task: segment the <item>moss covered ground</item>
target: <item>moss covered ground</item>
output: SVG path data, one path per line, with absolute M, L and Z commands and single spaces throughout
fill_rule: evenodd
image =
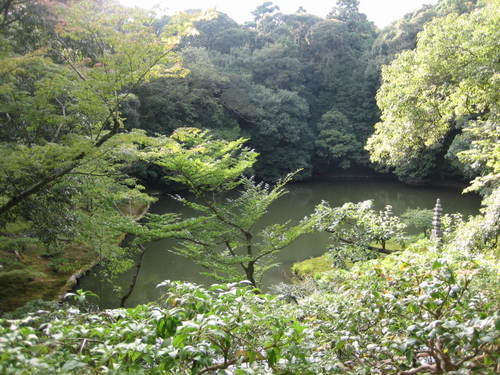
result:
M 301 279 L 312 278 L 319 278 L 321 274 L 325 272 L 334 270 L 334 267 L 328 253 L 321 255 L 321 256 L 310 258 L 300 262 L 294 263 L 292 266 L 292 270 L 295 275 Z M 386 249 L 392 251 L 400 251 L 404 248 L 398 243 L 394 241 L 388 241 L 386 244 Z M 376 244 L 372 244 L 372 246 L 377 246 Z
M 7 251 L 0 251 L 0 262 L 4 265 L 0 271 L 0 311 L 9 311 L 21 306 L 32 300 L 39 299 L 48 300 L 55 299 L 62 292 L 67 280 L 73 273 L 91 263 L 95 257 L 91 249 L 82 244 L 69 244 L 59 253 L 51 253 L 45 248 L 32 246 L 27 248 L 19 258 Z
M 40 245 L 29 244 L 21 253 L 5 250 L 0 250 L 0 312 L 12 311 L 30 301 L 37 300 L 53 300 L 64 294 L 71 285 L 68 281 L 77 271 L 90 269 L 96 262 L 97 256 L 88 245 L 70 242 L 56 252 Z M 145 203 L 140 204 L 120 205 L 119 209 L 125 214 L 138 218 L 142 217 L 148 207 Z M 117 240 L 121 242 L 125 236 L 121 235 Z

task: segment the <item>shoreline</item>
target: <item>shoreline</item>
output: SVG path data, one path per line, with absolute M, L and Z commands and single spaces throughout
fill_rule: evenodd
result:
M 70 292 L 78 283 L 79 279 L 86 275 L 87 273 L 99 264 L 98 259 L 90 264 L 83 267 L 76 272 L 71 275 L 67 280 L 64 286 L 59 291 L 57 300 L 62 301 L 67 293 Z M 140 214 L 136 215 L 134 218 L 135 221 L 140 221 L 149 211 L 151 204 L 148 202 Z M 125 239 L 127 234 L 123 233 L 120 237 L 119 242 L 120 246 Z
M 39 300 L 50 301 L 61 301 L 65 294 L 73 289 L 80 278 L 99 263 L 98 257 L 88 245 L 82 243 L 68 242 L 61 254 L 55 256 L 47 256 L 43 247 L 31 247 L 23 254 L 24 262 L 15 268 L 4 270 L 0 268 L 0 279 L 4 290 L 0 294 L 0 315 L 14 311 L 33 301 Z M 130 216 L 137 221 L 142 219 L 149 211 L 151 204 L 145 200 L 134 205 L 126 204 L 121 207 L 117 207 L 123 215 Z M 55 265 L 67 263 L 75 264 L 74 270 L 57 269 Z M 122 233 L 116 239 L 117 243 L 121 245 L 127 234 Z

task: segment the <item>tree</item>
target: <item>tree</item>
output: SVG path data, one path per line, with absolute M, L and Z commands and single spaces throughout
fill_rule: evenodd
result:
M 253 81 L 259 85 L 263 85 L 271 89 L 278 90 L 286 90 L 296 92 L 300 92 L 304 84 L 304 79 L 302 75 L 303 66 L 299 58 L 299 50 L 295 48 L 278 43 L 256 50 L 249 58 L 248 64 L 251 69 Z
M 318 135 L 315 143 L 317 156 L 323 163 L 337 165 L 343 168 L 349 168 L 353 164 L 360 164 L 362 157 L 359 152 L 361 146 L 353 134 L 353 129 L 352 125 L 346 117 L 341 113 L 337 111 L 329 111 L 322 116 L 321 120 L 318 124 Z
M 305 96 L 308 100 L 311 110 L 311 120 L 314 126 L 318 126 L 322 116 L 330 111 L 337 111 L 342 113 L 353 126 L 353 134 L 360 145 L 364 143 L 372 131 L 372 125 L 377 117 L 377 112 L 371 91 L 373 83 L 365 77 L 367 61 L 365 56 L 371 47 L 376 35 L 374 26 L 365 19 L 357 20 L 353 25 L 336 18 L 319 21 L 310 28 L 307 38 L 309 42 L 305 48 L 307 53 L 305 56 L 308 69 L 303 69 L 306 77 L 307 92 Z
M 465 131 L 465 135 L 471 138 L 470 148 L 462 151 L 457 154 L 460 161 L 475 171 L 479 176 L 473 180 L 471 185 L 467 191 L 482 191 L 486 194 L 490 194 L 500 186 L 500 150 L 499 139 L 498 114 L 496 113 L 487 121 L 477 121 L 471 124 Z
M 499 36 L 498 27 L 497 7 L 493 5 L 459 16 L 455 14 L 434 21 L 420 34 L 416 51 L 404 51 L 392 64 L 383 69 L 383 83 L 376 100 L 382 112 L 381 122 L 375 126 L 375 133 L 369 140 L 367 147 L 371 154 L 371 160 L 392 167 L 418 159 L 426 151 L 440 146 L 451 131 L 465 131 L 490 120 L 494 122 L 497 115 L 496 107 L 498 87 L 492 80 L 497 71 L 495 59 L 496 53 L 496 42 Z
M 172 214 L 162 215 L 148 215 L 147 228 L 137 233 L 142 240 L 150 241 L 165 238 L 177 238 L 181 244 L 174 252 L 191 259 L 207 269 L 207 274 L 219 280 L 231 281 L 248 280 L 255 286 L 259 284 L 264 273 L 275 265 L 275 255 L 300 236 L 312 230 L 312 223 L 307 219 L 295 225 L 286 224 L 273 224 L 259 230 L 256 229 L 261 218 L 267 213 L 269 206 L 286 192 L 284 186 L 293 178 L 292 173 L 272 186 L 241 175 L 255 162 L 256 153 L 243 147 L 244 140 L 230 141 L 216 141 L 203 131 L 192 129 L 179 129 L 168 140 L 169 148 L 183 150 L 172 155 L 158 157 L 157 150 L 165 145 L 157 145 L 146 151 L 144 157 L 148 160 L 164 167 L 173 172 L 171 179 L 186 186 L 195 198 L 189 199 L 176 196 L 178 200 L 196 212 L 196 217 L 184 219 Z
M 255 176 L 272 182 L 297 169 L 303 169 L 301 177 L 312 176 L 316 161 L 319 168 L 338 166 L 337 162 L 329 163 L 315 158 L 315 137 L 321 142 L 317 129 L 322 116 L 331 110 L 341 112 L 351 125 L 350 135 L 344 132 L 341 143 L 347 148 L 360 151 L 348 161 L 352 164 L 366 164 L 367 157 L 358 157 L 377 117 L 377 112 L 373 95 L 373 81 L 365 81 L 366 56 L 376 35 L 376 28 L 361 15 L 350 23 L 339 19 L 326 20 L 307 14 L 281 14 L 272 4 L 266 3 L 257 10 L 258 26 L 241 26 L 222 13 L 212 19 L 195 22 L 199 34 L 185 38 L 179 47 L 185 65 L 190 71 L 188 77 L 156 80 L 138 88 L 136 93 L 141 104 L 138 110 L 141 114 L 140 127 L 148 131 L 166 134 L 181 126 L 209 128 L 216 135 L 226 139 L 235 139 L 240 136 L 249 138 L 249 144 L 261 155 L 255 166 Z M 141 166 L 138 171 L 147 176 L 162 175 L 151 168 L 145 169 Z
M 377 37 L 369 54 L 369 60 L 366 72 L 367 78 L 375 83 L 372 91 L 374 96 L 380 84 L 382 66 L 390 63 L 402 52 L 415 49 L 417 45 L 417 35 L 424 30 L 425 26 L 433 20 L 453 14 L 459 15 L 471 12 L 485 5 L 485 1 L 451 0 L 452 1 L 443 0 L 434 5 L 425 5 L 412 13 L 406 15 L 381 31 Z M 433 177 L 466 179 L 472 177 L 470 168 L 462 166 L 454 153 L 460 147 L 465 146 L 465 135 L 461 132 L 462 124 L 465 119 L 458 119 L 456 126 L 452 127 L 445 137 L 427 150 L 421 150 L 419 156 L 405 158 L 393 171 L 403 181 L 413 183 L 419 183 Z
M 359 0 L 337 0 L 335 7 L 328 13 L 327 18 L 332 19 L 338 19 L 345 22 L 353 19 L 359 12 Z
M 317 230 L 326 232 L 331 234 L 330 239 L 329 251 L 335 265 L 345 267 L 351 263 L 375 258 L 382 254 L 389 254 L 393 251 L 387 249 L 387 243 L 390 241 L 402 243 L 404 239 L 404 229 L 406 225 L 402 223 L 398 217 L 393 215 L 391 206 L 386 206 L 385 210 L 377 212 L 372 209 L 372 200 L 358 203 L 347 203 L 340 207 L 331 208 L 327 202 L 323 202 L 316 207 L 315 211 L 311 216 Z
M 128 9 L 109 1 L 31 2 L 28 7 L 16 1 L 13 8 L 2 15 L 3 26 L 0 32 L 6 37 L 0 51 L 1 67 L 0 149 L 2 154 L 0 165 L 0 235 L 22 241 L 26 238 L 35 239 L 51 244 L 81 239 L 104 238 L 117 249 L 116 231 L 108 227 L 108 234 L 89 236 L 95 226 L 101 227 L 107 215 L 111 223 L 125 220 L 117 208 L 125 200 L 150 201 L 140 185 L 123 172 L 123 167 L 135 158 L 135 144 L 146 138 L 142 132 L 124 132 L 122 107 L 131 97 L 131 92 L 143 82 L 163 76 L 178 76 L 184 73 L 179 58 L 173 49 L 182 36 L 192 31 L 192 19 L 181 15 L 161 30 L 156 29 L 154 15 L 144 11 Z M 27 228 L 23 231 L 11 232 L 12 224 Z M 21 44 L 24 37 L 31 37 L 36 42 Z
M 271 15 L 276 12 L 280 9 L 278 6 L 274 5 L 272 1 L 267 1 L 258 6 L 257 7 L 252 13 L 254 15 L 254 19 L 257 23 L 264 18 L 269 15 Z
M 197 33 L 194 35 L 184 38 L 180 45 L 182 49 L 189 47 L 207 48 L 212 51 L 226 54 L 231 52 L 231 49 L 242 47 L 246 45 L 251 45 L 255 36 L 255 32 L 251 30 L 242 27 L 235 21 L 225 14 L 217 12 L 215 17 L 207 19 L 202 19 L 194 23 Z
M 433 210 L 429 209 L 423 209 L 418 208 L 414 209 L 409 209 L 404 212 L 401 217 L 408 227 L 413 228 L 423 234 L 429 238 L 431 233 L 432 228 L 433 214 Z
M 182 127 L 192 127 L 208 129 L 218 136 L 227 139 L 235 139 L 239 134 L 239 125 L 225 108 L 219 97 L 230 84 L 230 80 L 227 74 L 223 72 L 211 61 L 208 49 L 198 47 L 185 47 L 181 54 L 184 66 L 190 71 L 186 77 L 169 77 L 155 80 L 142 85 L 136 90 L 140 105 L 138 109 L 140 118 L 139 125 L 150 135 L 158 134 L 169 135 L 176 129 Z M 127 118 L 127 128 L 130 122 Z
M 470 147 L 457 153 L 457 157 L 478 176 L 466 191 L 476 190 L 485 195 L 483 215 L 469 220 L 458 232 L 454 246 L 468 250 L 482 249 L 496 245 L 499 212 L 497 199 L 500 188 L 498 109 L 498 81 L 497 44 L 500 34 L 497 2 L 490 2 L 483 7 L 462 15 L 452 14 L 434 21 L 420 34 L 416 50 L 404 52 L 389 66 L 383 69 L 383 83 L 376 99 L 382 112 L 382 121 L 375 126 L 375 134 L 368 140 L 367 148 L 371 154 L 371 160 L 390 167 L 395 167 L 402 163 L 411 164 L 431 149 L 440 147 L 449 134 L 462 134 L 469 139 L 465 147 Z
M 398 54 L 406 50 L 412 50 L 416 48 L 417 40 L 417 35 L 423 30 L 424 26 L 434 18 L 439 16 L 438 12 L 435 6 L 425 5 L 419 9 L 403 17 L 382 30 L 378 34 L 369 53 L 369 60 L 367 68 L 367 76 L 371 77 L 376 83 L 376 87 L 372 95 L 376 95 L 376 89 L 380 86 L 381 66 L 391 63 Z
M 485 1 L 469 0 L 441 0 L 435 5 L 425 5 L 413 12 L 406 15 L 380 31 L 372 47 L 370 54 L 370 61 L 368 65 L 368 76 L 377 76 L 377 86 L 379 86 L 380 74 L 381 67 L 392 62 L 398 54 L 406 50 L 412 50 L 416 48 L 417 44 L 417 35 L 423 31 L 425 25 L 437 17 L 447 16 L 451 13 L 458 13 L 456 14 L 468 13 L 484 5 Z
M 336 6 L 332 10 L 327 16 L 327 19 L 339 20 L 347 25 L 350 31 L 355 31 L 359 33 L 374 33 L 374 26 L 372 22 L 369 22 L 365 14 L 359 12 L 359 0 L 337 0 Z
M 254 85 L 250 94 L 250 103 L 258 108 L 250 118 L 250 121 L 241 128 L 250 135 L 250 144 L 267 157 L 259 160 L 255 165 L 256 173 L 268 181 L 276 180 L 294 170 L 303 169 L 300 175 L 307 177 L 312 174 L 311 151 L 313 147 L 312 132 L 308 125 L 309 108 L 307 102 L 295 92 L 286 90 L 274 90 L 258 85 Z

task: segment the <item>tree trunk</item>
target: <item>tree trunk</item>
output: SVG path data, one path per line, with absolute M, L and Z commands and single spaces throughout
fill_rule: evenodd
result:
M 125 303 L 132 293 L 135 287 L 140 270 L 142 266 L 143 259 L 146 249 L 142 246 L 140 246 L 141 251 L 136 265 L 134 274 L 128 291 L 122 298 L 120 303 L 120 307 L 125 307 Z
M 247 280 L 250 281 L 253 286 L 257 288 L 258 287 L 256 282 L 254 278 L 254 271 L 255 273 L 254 266 L 254 262 L 249 262 L 248 267 L 245 268 L 246 276 L 247 276 Z

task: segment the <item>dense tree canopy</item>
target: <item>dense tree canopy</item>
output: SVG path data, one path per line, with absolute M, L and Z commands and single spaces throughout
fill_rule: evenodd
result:
M 340 2 L 334 11 L 344 15 L 344 6 L 349 8 L 349 15 L 333 16 L 326 20 L 301 12 L 287 15 L 279 12 L 278 8 L 268 1 L 254 11 L 255 22 L 239 26 L 223 13 L 214 19 L 197 22 L 198 36 L 189 37 L 182 43 L 180 51 L 186 66 L 191 72 L 183 82 L 170 79 L 152 82 L 139 88 L 136 92 L 138 99 L 139 126 L 150 131 L 168 135 L 174 129 L 183 125 L 210 128 L 218 135 L 231 139 L 240 135 L 249 138 L 249 144 L 262 155 L 255 167 L 256 176 L 269 180 L 275 180 L 299 168 L 303 168 L 302 177 L 311 176 L 315 169 L 347 168 L 354 160 L 356 164 L 366 164 L 366 157 L 352 157 L 350 162 L 343 162 L 337 157 L 324 162 L 324 150 L 316 154 L 315 139 L 321 142 L 319 122 L 324 114 L 330 111 L 337 111 L 343 114 L 351 125 L 345 132 L 351 132 L 351 137 L 340 141 L 339 148 L 348 141 L 353 143 L 345 146 L 356 150 L 359 155 L 364 153 L 361 146 L 371 132 L 370 127 L 377 117 L 372 93 L 373 84 L 363 78 L 367 61 L 364 57 L 370 49 L 376 34 L 376 28 L 358 10 L 356 2 L 349 5 Z M 336 142 L 330 137 L 329 143 Z
M 11 0 L 0 3 L 0 298 L 45 276 L 27 263 L 28 252 L 37 264 L 52 258 L 51 267 L 64 278 L 78 270 L 79 251 L 91 253 L 87 263 L 104 265 L 108 273 L 129 267 L 134 248 L 142 248 L 137 270 L 147 241 L 170 238 L 178 240 L 175 252 L 202 265 L 213 278 L 234 283 L 206 287 L 166 280 L 157 286 L 167 293 L 158 301 L 128 309 L 103 310 L 89 302 L 94 293 L 79 290 L 67 294 L 64 302 L 35 302 L 0 318 L 0 374 L 92 374 L 304 374 L 411 375 L 424 374 L 489 375 L 499 372 L 500 335 L 498 258 L 500 226 L 499 60 L 500 12 L 498 1 L 441 0 L 435 7 L 425 7 L 380 33 L 358 8 L 358 0 L 339 0 L 325 19 L 309 15 L 302 8 L 287 16 L 269 1 L 254 10 L 254 21 L 240 26 L 225 15 L 189 13 L 164 18 L 106 0 L 82 1 Z M 262 219 L 293 178 L 368 163 L 363 146 L 367 138 L 371 161 L 407 180 L 421 180 L 455 165 L 472 181 L 467 189 L 483 194 L 481 213 L 465 219 L 460 213 L 442 215 L 418 209 L 397 217 L 390 206 L 374 211 L 371 200 L 334 207 L 324 201 L 302 220 L 262 225 Z M 276 265 L 276 255 L 301 236 L 314 231 L 330 233 L 328 250 L 321 258 L 327 268 L 293 284 L 275 286 L 275 297 L 256 289 L 263 274 Z M 131 173 L 169 180 L 186 191 L 174 197 L 195 212 L 187 218 L 172 212 L 146 215 L 144 222 L 136 222 L 153 200 Z M 394 60 L 382 68 L 381 86 L 376 97 L 380 112 L 379 123 L 375 100 L 379 66 Z M 133 234 L 128 246 L 118 246 L 125 233 Z M 55 299 L 57 291 L 42 296 Z
M 230 141 L 213 140 L 206 132 L 190 129 L 179 129 L 170 137 L 166 139 L 171 150 L 180 149 L 180 152 L 164 154 L 160 150 L 165 147 L 161 142 L 145 149 L 142 153 L 142 157 L 171 171 L 170 179 L 183 185 L 194 195 L 193 199 L 184 198 L 177 194 L 176 199 L 197 213 L 196 217 L 182 218 L 175 214 L 169 213 L 162 215 L 148 215 L 148 223 L 137 231 L 138 241 L 150 241 L 173 237 L 181 242 L 175 252 L 191 259 L 205 268 L 207 274 L 217 280 L 228 281 L 238 281 L 244 278 L 255 286 L 259 285 L 265 272 L 276 266 L 275 256 L 288 245 L 304 234 L 312 231 L 312 221 L 306 219 L 296 225 L 282 224 L 274 224 L 259 230 L 256 229 L 263 216 L 267 213 L 271 204 L 286 193 L 285 186 L 293 178 L 292 173 L 272 186 L 263 182 L 257 183 L 254 178 L 247 178 L 242 174 L 254 164 L 257 156 L 255 152 L 243 146 L 244 140 Z
M 403 53 L 383 71 L 383 84 L 378 94 L 378 104 L 382 112 L 382 122 L 376 125 L 374 134 L 370 139 L 367 146 L 371 153 L 372 160 L 387 165 L 400 168 L 420 158 L 426 150 L 437 148 L 445 142 L 447 137 L 462 133 L 473 143 L 472 133 L 478 134 L 478 129 L 483 128 L 485 135 L 498 119 L 498 84 L 495 79 L 498 74 L 498 54 L 497 41 L 499 37 L 499 19 L 496 6 L 492 5 L 468 14 L 460 15 L 453 14 L 430 23 L 420 35 L 417 49 Z M 458 140 L 463 141 L 462 135 Z
M 260 156 L 251 170 L 259 179 L 276 180 L 300 168 L 302 178 L 333 169 L 367 164 L 367 155 L 362 149 L 378 116 L 373 97 L 378 78 L 370 73 L 370 60 L 387 62 L 400 51 L 414 46 L 417 32 L 432 18 L 450 14 L 427 25 L 416 50 L 403 52 L 391 66 L 384 68 L 383 81 L 377 100 L 383 117 L 368 145 L 372 161 L 392 168 L 401 177 L 418 182 L 448 163 L 468 176 L 481 176 L 475 186 L 492 190 L 498 179 L 496 57 L 498 19 L 488 2 L 441 1 L 434 7 L 426 7 L 380 33 L 358 9 L 358 1 L 339 0 L 325 20 L 302 11 L 286 15 L 268 1 L 254 11 L 255 22 L 240 26 L 224 14 L 195 19 L 196 14 L 157 18 L 145 11 L 125 9 L 112 2 L 54 2 L 18 0 L 4 3 L 1 14 L 1 116 L 0 207 L 2 235 L 21 249 L 26 241 L 39 240 L 50 245 L 79 236 L 91 239 L 91 222 L 102 223 L 109 214 L 126 221 L 115 209 L 124 201 L 136 200 L 147 204 L 150 200 L 127 172 L 159 181 L 169 173 L 166 167 L 139 158 L 135 150 L 151 142 L 149 137 L 158 134 L 169 136 L 174 130 L 186 126 L 211 129 L 215 136 L 232 141 L 243 135 Z M 132 131 L 138 126 L 147 133 Z
M 129 220 L 117 210 L 124 202 L 134 201 L 144 207 L 151 200 L 136 181 L 124 173 L 124 166 L 134 159 L 135 145 L 146 139 L 142 132 L 125 132 L 121 110 L 122 104 L 129 100 L 131 92 L 145 82 L 167 76 L 178 76 L 183 73 L 178 56 L 173 50 L 182 35 L 192 32 L 192 20 L 181 16 L 158 31 L 154 15 L 143 11 L 126 9 L 112 2 L 47 2 L 15 1 L 6 3 L 2 17 L 1 69 L 0 150 L 0 235 L 3 239 L 1 251 L 17 251 L 30 242 L 37 241 L 59 249 L 69 241 L 81 241 L 94 247 L 110 250 L 100 252 L 102 257 L 122 263 L 124 250 L 117 246 L 118 226 Z M 107 226 L 108 231 L 101 231 L 102 226 Z
M 368 164 L 368 156 L 362 146 L 373 132 L 373 125 L 380 119 L 374 96 L 379 87 L 381 65 L 391 62 L 400 52 L 415 49 L 418 34 L 428 21 L 449 14 L 465 14 L 484 5 L 484 2 L 456 1 L 440 1 L 436 6 L 426 6 L 383 30 L 379 31 L 359 10 L 357 1 L 337 1 L 325 20 L 298 10 L 295 14 L 284 14 L 271 2 L 264 3 L 254 11 L 255 20 L 241 26 L 220 12 L 217 17 L 195 23 L 199 34 L 184 39 L 179 48 L 184 64 L 191 71 L 186 80 L 166 78 L 143 85 L 136 90 L 137 97 L 132 111 L 127 112 L 130 125 L 166 135 L 178 127 L 189 126 L 212 129 L 217 135 L 232 140 L 240 136 L 250 138 L 250 144 L 262 155 L 254 170 L 257 176 L 266 180 L 275 180 L 298 168 L 303 168 L 301 179 L 316 174 Z M 432 175 L 461 177 L 471 173 L 460 168 L 453 156 L 443 159 L 453 141 L 454 133 L 439 146 L 422 153 L 422 161 L 414 159 L 394 171 L 401 179 L 418 183 Z M 334 139 L 333 134 L 325 135 L 324 115 L 335 112 L 342 114 L 350 124 L 346 131 L 351 135 Z M 330 149 L 345 148 L 355 151 L 356 156 L 346 160 L 326 156 L 325 142 Z M 157 169 L 148 166 L 151 175 L 162 175 Z M 302 142 L 296 142 L 294 134 L 300 134 Z M 135 171 L 140 175 L 148 175 L 140 169 Z M 294 128 L 291 136 L 285 133 Z
M 476 190 L 485 196 L 483 215 L 464 224 L 458 234 L 455 245 L 481 249 L 486 244 L 496 247 L 499 231 L 499 157 L 500 153 L 499 138 L 500 132 L 498 124 L 499 115 L 498 52 L 499 25 L 500 21 L 498 2 L 489 2 L 485 6 L 461 15 L 455 13 L 435 20 L 427 25 L 419 37 L 416 50 L 404 52 L 390 65 L 383 68 L 383 83 L 377 97 L 383 120 L 375 126 L 375 132 L 366 145 L 373 161 L 398 169 L 411 167 L 416 161 L 420 163 L 428 157 L 429 151 L 438 149 L 450 139 L 454 139 L 447 156 L 452 156 L 463 163 L 464 169 L 477 176 L 465 191 Z

